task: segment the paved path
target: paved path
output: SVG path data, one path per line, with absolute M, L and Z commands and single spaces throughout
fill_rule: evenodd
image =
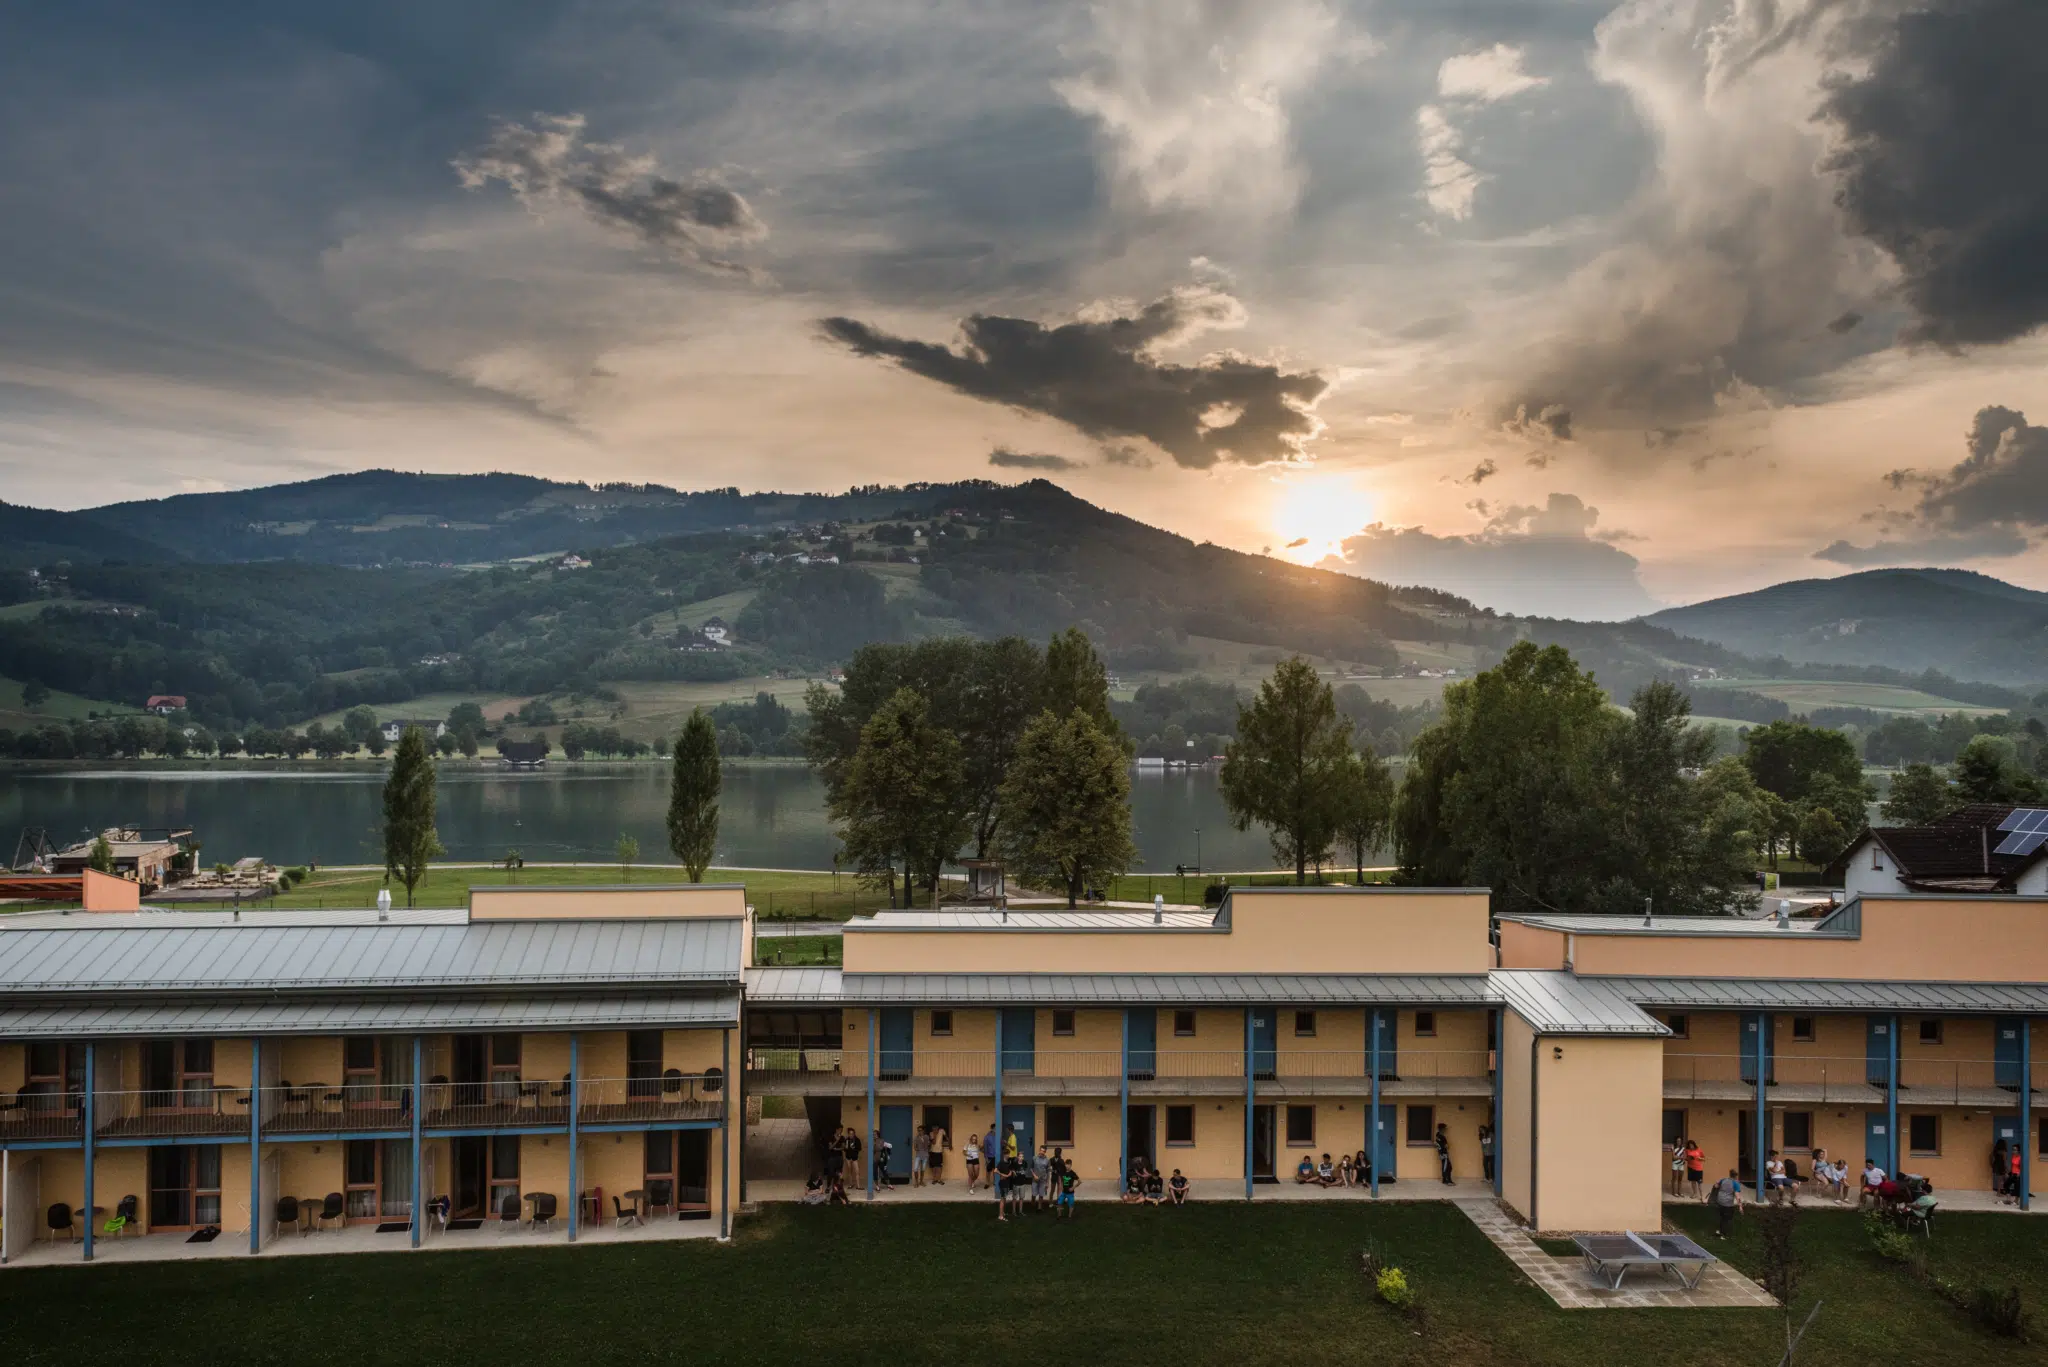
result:
M 1458 1197 L 1454 1203 L 1520 1271 L 1564 1309 L 1626 1308 L 1744 1307 L 1769 1308 L 1777 1304 L 1761 1287 L 1721 1261 L 1707 1271 L 1698 1289 L 1687 1291 L 1663 1273 L 1633 1272 L 1621 1291 L 1612 1290 L 1590 1278 L 1581 1258 L 1552 1256 L 1538 1246 L 1528 1232 L 1492 1198 Z

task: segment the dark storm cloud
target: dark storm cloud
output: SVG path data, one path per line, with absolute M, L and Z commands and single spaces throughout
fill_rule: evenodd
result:
M 1502 430 L 1512 435 L 1543 441 L 1569 441 L 1573 439 L 1572 414 L 1568 406 L 1552 403 L 1534 406 L 1534 413 L 1529 404 L 1518 405 L 1515 412 L 1502 423 Z
M 1866 547 L 1840 540 L 1814 553 L 1816 558 L 1846 565 L 1933 563 L 1963 559 L 2008 557 L 2028 551 L 2034 534 L 2048 529 L 2048 427 L 2030 425 L 2022 412 L 1996 405 L 1979 409 L 1965 438 L 1966 457 L 1942 474 L 1893 469 L 1883 480 L 1893 491 L 1919 490 L 1919 499 L 1914 512 L 1883 514 L 1893 533 Z
M 598 224 L 632 233 L 646 243 L 695 264 L 719 271 L 744 273 L 745 267 L 716 253 L 765 235 L 765 229 L 742 196 L 703 172 L 681 181 L 660 173 L 651 158 L 630 155 L 616 145 L 584 140 L 582 115 L 541 115 L 530 125 L 502 121 L 482 149 L 453 163 L 462 183 L 473 190 L 501 181 L 532 209 L 553 202 L 573 203 Z
M 989 452 L 988 465 L 1003 468 L 1064 472 L 1080 468 L 1082 463 L 1056 454 L 1019 452 L 999 447 Z
M 1823 107 L 1848 140 L 1829 165 L 1842 176 L 1839 200 L 1853 230 L 1884 248 L 1904 272 L 1903 295 L 1917 315 L 1907 339 L 1949 346 L 2010 341 L 2048 322 L 2048 178 L 2041 161 L 2048 144 L 2048 103 L 2041 98 L 2043 52 L 2048 52 L 2048 6 L 2040 0 L 1953 0 L 1899 16 L 1864 78 L 1841 84 Z
M 1215 290 L 1190 286 L 1173 292 L 1128 315 L 1091 313 L 1076 321 L 1050 326 L 1028 319 L 976 313 L 963 322 L 961 348 L 894 336 L 854 318 L 832 317 L 820 321 L 826 336 L 863 356 L 886 359 L 966 395 L 1053 417 L 1102 442 L 1135 438 L 1150 442 L 1187 468 L 1207 468 L 1223 460 L 1253 464 L 1296 459 L 1321 426 L 1311 410 L 1330 384 L 1324 377 L 1222 352 L 1190 366 L 1161 360 L 1156 353 L 1213 328 L 1238 326 L 1244 315 L 1235 300 Z

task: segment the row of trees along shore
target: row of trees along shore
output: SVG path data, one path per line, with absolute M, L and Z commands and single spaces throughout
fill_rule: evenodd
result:
M 1264 827 L 1276 861 L 1303 882 L 1341 866 L 1363 883 L 1368 859 L 1392 841 L 1400 884 L 1491 887 L 1499 910 L 1708 913 L 1728 908 L 1760 859 L 1787 850 L 1818 863 L 1833 858 L 1857 829 L 1871 796 L 1852 743 L 1840 733 L 1786 719 L 1745 733 L 1742 755 L 1716 759 L 1713 734 L 1693 724 L 1688 697 L 1671 683 L 1651 682 L 1619 709 L 1562 646 L 1513 645 L 1496 667 L 1445 688 L 1441 719 L 1420 734 L 1399 781 L 1339 708 L 1331 686 L 1302 658 L 1284 660 L 1239 712 L 1220 775 L 1220 791 L 1236 828 Z M 1136 862 L 1130 807 L 1131 743 L 1110 711 L 1106 668 L 1084 633 L 1072 627 L 1041 648 L 1023 639 L 940 638 L 860 647 L 847 662 L 841 688 L 808 690 L 807 757 L 821 774 L 846 858 L 857 875 L 906 907 L 938 896 L 942 869 L 963 857 L 1000 861 L 1018 885 L 1059 889 L 1073 906 Z M 673 747 L 669 847 L 695 882 L 711 863 L 718 829 L 719 737 L 711 718 L 695 711 Z M 408 730 L 398 745 L 385 791 L 386 873 L 412 893 L 441 847 L 434 831 L 434 763 L 423 731 Z M 1917 773 L 1894 796 L 1902 811 L 1940 805 Z

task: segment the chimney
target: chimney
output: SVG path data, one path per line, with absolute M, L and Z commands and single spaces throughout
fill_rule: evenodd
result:
M 1153 908 L 1153 921 L 1154 925 L 1163 924 L 1163 893 L 1155 893 Z
M 376 900 L 378 922 L 388 922 L 392 899 L 388 887 L 379 889 Z
M 1791 902 L 1787 899 L 1781 899 L 1778 905 L 1776 918 L 1778 927 L 1782 929 L 1789 929 L 1791 921 Z
M 1644 909 L 1643 926 L 1647 928 L 1652 926 L 1653 898 L 1647 897 L 1644 900 Z

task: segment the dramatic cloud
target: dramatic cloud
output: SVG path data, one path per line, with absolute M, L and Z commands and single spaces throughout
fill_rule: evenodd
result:
M 1435 213 L 1458 221 L 1471 217 L 1478 186 L 1487 178 L 1466 163 L 1462 121 L 1474 109 L 1547 84 L 1546 79 L 1529 75 L 1522 68 L 1523 50 L 1505 43 L 1446 59 L 1438 70 L 1437 94 L 1443 103 L 1421 105 L 1416 114 L 1418 148 L 1424 163 L 1424 198 Z
M 1903 293 L 1918 317 L 1906 336 L 1947 346 L 2011 340 L 2048 322 L 2048 178 L 2040 170 L 2048 143 L 2048 103 L 2042 99 L 2043 54 L 2048 52 L 2048 7 L 2039 0 L 1946 0 L 1899 16 L 1865 77 L 1839 86 L 1825 104 L 1848 141 L 1830 163 L 1842 176 L 1841 201 L 1853 229 L 1886 249 L 1904 273 Z
M 1895 491 L 1918 489 L 1919 499 L 1914 512 L 1872 515 L 1888 523 L 1888 535 L 1865 547 L 1840 540 L 1815 553 L 1817 559 L 1858 566 L 2009 557 L 2028 551 L 2034 535 L 2048 529 L 2048 427 L 2027 424 L 2024 413 L 1998 405 L 1979 409 L 1965 438 L 1966 457 L 1942 474 L 1903 469 L 1889 471 L 1884 482 Z
M 988 465 L 1003 468 L 1063 472 L 1082 468 L 1083 463 L 1056 454 L 1019 452 L 1000 447 L 989 452 Z
M 503 182 L 529 209 L 538 212 L 553 204 L 572 204 L 598 224 L 635 235 L 644 242 L 695 265 L 720 272 L 745 274 L 745 266 L 716 254 L 765 235 L 765 229 L 742 196 L 702 172 L 683 181 L 660 174 L 652 157 L 633 157 L 614 144 L 585 141 L 582 115 L 541 115 L 530 125 L 502 121 L 482 149 L 453 163 L 463 186 L 479 190 L 494 181 Z
M 1655 610 L 1659 605 L 1641 586 L 1636 558 L 1593 534 L 1599 511 L 1572 494 L 1551 493 L 1542 507 L 1513 505 L 1496 510 L 1482 531 L 1468 536 L 1438 536 L 1420 529 L 1373 525 L 1342 543 L 1341 554 L 1324 558 L 1322 567 L 1401 585 L 1429 586 L 1447 590 L 1506 614 L 1605 620 L 1625 619 Z
M 1230 215 L 1278 216 L 1292 208 L 1303 180 L 1292 154 L 1289 101 L 1306 89 L 1333 57 L 1361 56 L 1373 49 L 1370 40 L 1346 29 L 1338 15 L 1318 0 L 1132 0 L 1093 6 L 1091 36 L 1078 50 L 1082 70 L 1054 87 L 1073 109 L 1097 121 L 1116 177 L 1149 209 L 1199 209 Z
M 1190 365 L 1164 361 L 1159 353 L 1208 331 L 1242 326 L 1245 312 L 1235 299 L 1211 287 L 1184 286 L 1130 314 L 1101 306 L 1085 311 L 1076 321 L 1048 327 L 1031 319 L 977 314 L 963 321 L 961 348 L 892 336 L 856 319 L 835 316 L 821 321 L 825 335 L 864 356 L 892 360 L 905 369 L 970 396 L 1053 417 L 1100 441 L 1137 438 L 1151 443 L 1186 468 L 1207 468 L 1222 460 L 1253 464 L 1297 460 L 1321 425 L 1312 410 L 1330 383 L 1314 372 L 1291 372 L 1226 351 Z

